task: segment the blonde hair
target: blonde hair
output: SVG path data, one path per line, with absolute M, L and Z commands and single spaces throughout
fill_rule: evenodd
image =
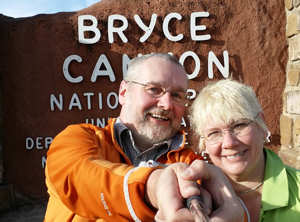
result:
M 191 115 L 190 119 L 192 127 L 199 135 L 203 135 L 202 129 L 206 124 L 208 118 L 213 121 L 219 123 L 223 123 L 228 124 L 232 121 L 240 119 L 247 119 L 251 120 L 255 122 L 269 135 L 269 131 L 264 121 L 258 113 L 262 113 L 262 109 L 260 104 L 252 88 L 246 85 L 230 79 L 225 79 L 227 80 L 222 80 L 209 84 L 201 90 L 199 94 L 193 103 L 191 109 Z

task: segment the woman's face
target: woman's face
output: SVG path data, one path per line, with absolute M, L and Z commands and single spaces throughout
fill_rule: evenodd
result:
M 206 127 L 202 130 L 204 138 L 204 143 L 206 148 L 206 152 L 208 153 L 213 164 L 221 168 L 229 177 L 233 179 L 254 177 L 260 174 L 263 169 L 264 160 L 263 151 L 263 147 L 265 135 L 264 131 L 255 122 L 245 119 L 241 119 L 232 121 L 228 124 L 222 123 L 217 123 L 208 118 L 205 125 Z

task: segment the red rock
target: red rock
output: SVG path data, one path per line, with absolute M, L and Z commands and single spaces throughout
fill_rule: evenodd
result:
M 28 195 L 35 197 L 45 196 L 44 177 L 41 156 L 46 155 L 47 149 L 26 149 L 26 137 L 38 138 L 53 137 L 67 125 L 73 123 L 84 122 L 86 118 L 97 118 L 118 116 L 119 108 L 112 110 L 105 105 L 99 111 L 96 94 L 102 92 L 104 104 L 108 93 L 112 91 L 117 93 L 119 84 L 122 79 L 122 54 L 127 54 L 130 58 L 135 57 L 138 53 L 163 52 L 172 52 L 179 57 L 186 51 L 193 51 L 201 60 L 201 69 L 198 77 L 190 81 L 190 88 L 198 90 L 208 81 L 207 69 L 208 57 L 208 52 L 212 51 L 223 63 L 223 51 L 227 50 L 229 54 L 230 71 L 233 77 L 253 86 L 263 106 L 267 123 L 273 135 L 272 148 L 277 149 L 280 141 L 279 126 L 279 119 L 282 112 L 282 95 L 285 85 L 285 68 L 287 60 L 287 46 L 285 38 L 285 27 L 286 19 L 284 3 L 280 1 L 206 0 L 201 1 L 185 0 L 162 1 L 158 0 L 104 0 L 88 8 L 72 13 L 61 13 L 14 19 L 6 16 L 0 16 L 1 65 L 0 67 L 3 97 L 3 129 L 4 164 L 7 182 L 14 184 L 18 190 Z M 79 44 L 77 28 L 78 15 L 95 15 L 102 35 L 100 41 L 91 45 Z M 114 35 L 116 42 L 112 44 L 108 43 L 107 31 L 108 15 L 119 14 L 126 17 L 129 24 L 124 34 L 128 39 L 128 43 L 123 43 L 118 36 Z M 202 25 L 207 25 L 207 30 L 198 33 L 211 34 L 211 40 L 200 42 L 192 41 L 190 37 L 190 16 L 192 12 L 205 12 L 210 12 L 210 17 L 199 20 Z M 100 54 L 105 54 L 109 61 L 115 74 L 116 81 L 112 83 L 108 77 L 99 77 L 95 83 L 89 81 Z M 138 14 L 146 24 L 150 24 L 151 16 L 155 13 L 159 16 L 152 34 L 146 42 L 142 43 L 138 40 L 144 33 L 136 24 L 133 15 Z M 173 36 L 180 33 L 184 34 L 184 39 L 178 42 L 173 42 L 164 37 L 162 26 L 165 16 L 172 12 L 176 12 L 183 16 L 181 21 L 172 19 L 169 27 Z M 78 55 L 83 59 L 81 63 L 71 62 L 70 71 L 73 77 L 82 76 L 84 81 L 80 83 L 70 83 L 64 77 L 62 70 L 65 59 L 72 54 Z M 60 92 L 63 96 L 64 102 L 63 111 L 51 111 L 50 104 L 50 95 L 54 94 L 58 99 Z M 82 110 L 75 109 L 68 110 L 69 102 L 76 92 L 82 104 Z M 90 111 L 86 103 L 87 97 L 82 94 L 89 92 L 95 93 Z M 195 69 L 193 60 L 187 60 L 185 66 L 189 73 Z M 222 78 L 221 74 L 214 68 L 217 79 Z M 191 143 L 196 143 L 194 138 Z

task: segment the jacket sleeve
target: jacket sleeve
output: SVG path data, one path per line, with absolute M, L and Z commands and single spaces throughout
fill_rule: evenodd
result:
M 178 162 L 183 162 L 187 164 L 191 164 L 194 160 L 204 160 L 202 156 L 198 154 L 197 154 L 190 148 L 185 147 L 186 136 L 185 138 L 183 131 L 182 133 L 183 137 L 183 141 L 180 148 L 176 150 L 173 150 L 167 153 L 167 155 L 161 157 L 158 161 L 162 163 L 169 164 L 170 164 Z
M 145 203 L 144 199 L 145 191 L 145 184 L 149 175 L 155 168 L 144 167 L 134 168 L 131 166 L 120 162 L 120 153 L 116 151 L 114 144 L 111 138 L 111 134 L 106 131 L 91 125 L 85 124 L 79 125 L 71 125 L 55 137 L 51 145 L 47 154 L 46 175 L 46 182 L 49 190 L 68 208 L 77 215 L 90 219 L 102 218 L 109 221 L 132 221 L 132 211 L 142 221 L 153 221 L 154 213 Z

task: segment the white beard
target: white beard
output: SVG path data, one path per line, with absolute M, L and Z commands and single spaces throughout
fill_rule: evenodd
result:
M 165 140 L 170 138 L 175 135 L 175 134 L 177 131 L 177 129 L 175 129 L 170 126 L 167 127 L 163 126 L 151 126 L 151 124 L 146 123 L 141 126 L 141 124 L 137 129 L 138 134 L 139 134 L 144 137 L 149 141 L 154 144 Z

